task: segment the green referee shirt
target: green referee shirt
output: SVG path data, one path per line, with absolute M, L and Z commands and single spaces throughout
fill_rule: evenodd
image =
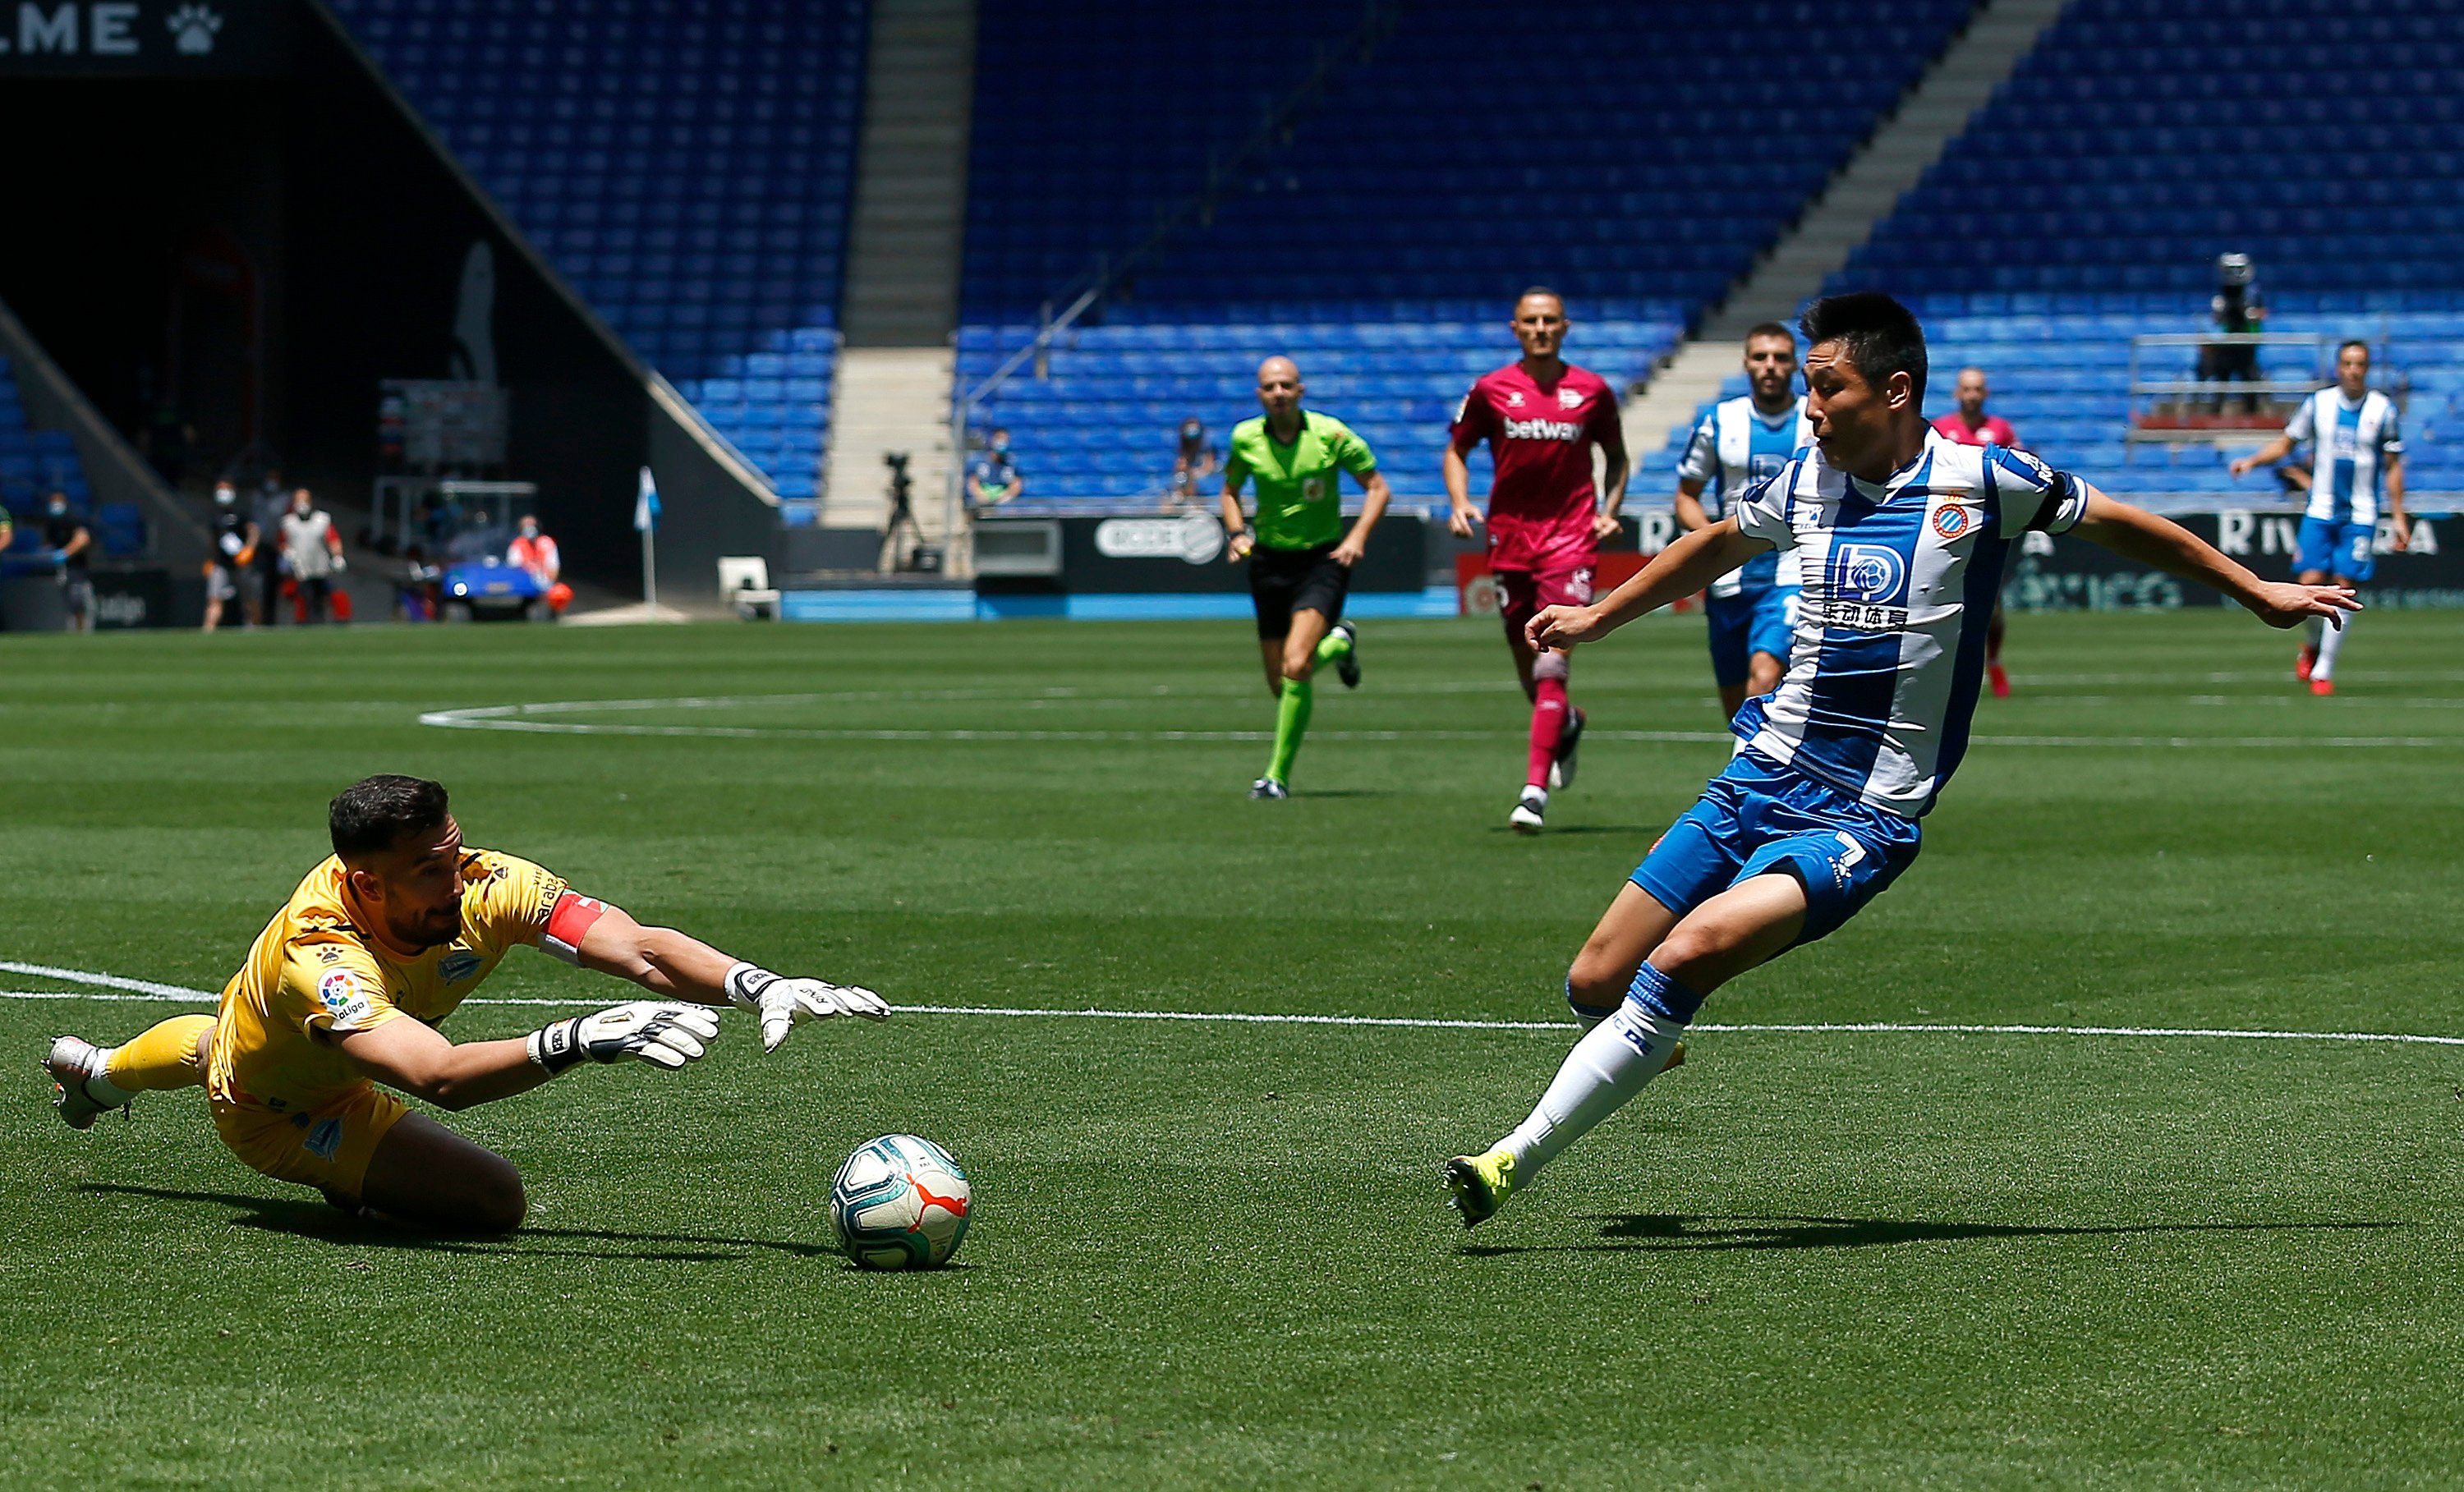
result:
M 1304 409 L 1297 438 L 1287 445 L 1273 438 L 1264 414 L 1239 423 L 1232 431 L 1224 472 L 1229 490 L 1237 494 L 1245 479 L 1255 479 L 1257 497 L 1255 524 L 1258 543 L 1280 550 L 1306 550 L 1334 545 L 1343 536 L 1338 472 L 1348 472 L 1364 480 L 1377 469 L 1370 446 L 1337 419 Z

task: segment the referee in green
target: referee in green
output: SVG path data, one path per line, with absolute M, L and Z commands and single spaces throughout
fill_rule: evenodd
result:
M 1222 515 L 1232 562 L 1248 561 L 1261 652 L 1269 687 L 1280 702 L 1273 752 L 1266 773 L 1250 789 L 1252 800 L 1288 799 L 1288 776 L 1311 713 L 1313 667 L 1331 660 L 1347 689 L 1359 680 L 1355 628 L 1340 619 L 1351 573 L 1392 495 L 1368 445 L 1339 420 L 1300 407 L 1305 389 L 1294 362 L 1280 356 L 1267 359 L 1258 368 L 1258 396 L 1265 413 L 1235 426 L 1223 472 Z M 1346 533 L 1341 513 L 1340 475 L 1350 472 L 1364 488 L 1363 510 Z M 1248 478 L 1256 479 L 1255 526 L 1244 519 L 1239 493 Z

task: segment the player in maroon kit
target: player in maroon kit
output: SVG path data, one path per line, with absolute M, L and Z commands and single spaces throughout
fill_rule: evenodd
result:
M 1969 446 L 1999 446 L 2015 450 L 2025 450 L 2012 425 L 2002 417 L 1985 412 L 1990 391 L 1987 376 L 1981 368 L 1971 366 L 1961 369 L 1955 384 L 1956 409 L 1934 420 L 1933 429 L 1947 440 Z M 1988 628 L 1987 653 L 1990 687 L 1993 697 L 2004 698 L 2011 694 L 2010 679 L 2000 660 L 2006 629 L 2003 606 L 1998 597 Z
M 1470 538 L 1483 516 L 1470 499 L 1466 452 L 1485 440 L 1496 467 L 1486 519 L 1489 564 L 1500 588 L 1503 622 L 1521 683 L 1532 704 L 1527 782 L 1508 823 L 1521 833 L 1540 831 L 1551 789 L 1572 784 L 1585 715 L 1567 701 L 1570 655 L 1563 649 L 1533 650 L 1526 639 L 1526 624 L 1545 606 L 1587 604 L 1591 599 L 1597 542 L 1619 532 L 1628 468 L 1616 395 L 1599 376 L 1565 362 L 1559 353 L 1569 326 L 1562 296 L 1535 286 L 1518 297 L 1511 325 L 1523 357 L 1477 380 L 1457 413 L 1443 459 L 1444 481 L 1451 504 L 1450 531 Z M 1604 494 L 1594 484 L 1593 447 L 1606 457 Z

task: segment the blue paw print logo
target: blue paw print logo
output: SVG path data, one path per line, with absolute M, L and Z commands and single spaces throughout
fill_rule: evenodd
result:
M 212 53 L 216 35 L 223 23 L 221 16 L 208 6 L 191 3 L 183 5 L 166 16 L 165 26 L 174 36 L 176 52 L 184 55 L 205 55 Z

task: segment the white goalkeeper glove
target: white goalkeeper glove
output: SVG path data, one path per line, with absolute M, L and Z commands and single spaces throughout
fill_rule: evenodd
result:
M 529 1035 L 527 1042 L 529 1059 L 553 1077 L 585 1059 L 607 1064 L 628 1056 L 673 1071 L 701 1057 L 718 1030 L 718 1014 L 710 1006 L 651 1001 L 637 1001 L 554 1022 Z
M 840 1015 L 852 1015 L 878 1021 L 891 1014 L 889 1003 L 869 989 L 834 985 L 818 979 L 781 976 L 749 963 L 737 963 L 729 971 L 723 985 L 732 1002 L 759 1016 L 765 1052 L 775 1051 L 794 1025 Z

